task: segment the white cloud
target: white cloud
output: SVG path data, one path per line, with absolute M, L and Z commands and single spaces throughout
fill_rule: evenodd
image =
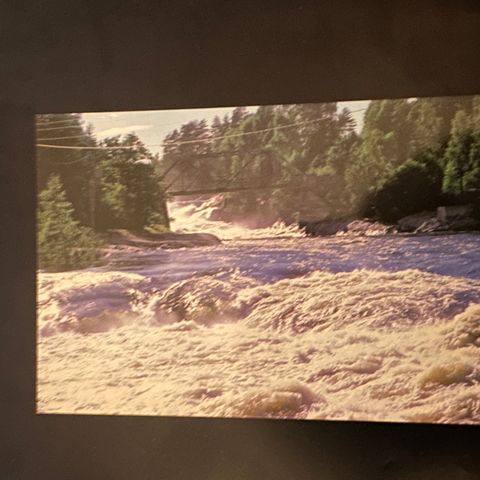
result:
M 128 125 L 120 127 L 115 127 L 104 130 L 97 132 L 97 136 L 102 137 L 107 137 L 119 135 L 126 133 L 135 132 L 151 129 L 154 126 L 150 124 L 135 124 L 133 125 Z

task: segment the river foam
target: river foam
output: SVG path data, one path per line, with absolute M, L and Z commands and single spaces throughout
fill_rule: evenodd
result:
M 219 208 L 220 196 L 200 204 L 172 203 L 170 209 L 177 232 L 211 232 L 224 240 L 222 245 L 178 250 L 152 249 L 113 252 L 106 266 L 75 272 L 38 274 L 37 410 L 41 413 L 57 413 L 360 420 L 413 422 L 480 423 L 480 238 L 477 234 L 449 235 L 438 237 L 406 237 L 402 236 L 305 238 L 297 228 L 278 224 L 260 230 L 212 220 L 212 212 Z
M 224 221 L 212 220 L 213 213 L 220 209 L 224 197 L 220 194 L 209 199 L 198 203 L 184 202 L 180 200 L 174 201 L 169 204 L 169 210 L 172 217 L 171 225 L 174 230 L 180 233 L 189 233 L 204 232 L 212 234 L 224 240 L 282 237 L 293 237 L 298 238 L 304 235 L 297 225 L 287 225 L 283 222 L 279 220 L 273 223 L 271 226 L 262 228 L 248 228 L 245 223 L 232 223 Z
M 104 276 L 99 272 L 62 274 L 56 281 L 49 275 L 39 281 L 47 301 L 38 320 L 50 330 L 39 341 L 39 412 L 298 418 L 313 418 L 480 423 L 480 372 L 479 368 L 480 282 L 462 278 L 453 278 L 412 270 L 391 273 L 360 270 L 345 273 L 315 272 L 301 277 L 263 284 L 234 272 L 228 279 L 215 276 L 203 276 L 175 283 L 161 292 L 139 275 L 123 274 Z M 93 284 L 96 294 L 116 299 L 96 318 L 90 298 Z M 61 325 L 56 331 L 53 324 L 57 321 Z

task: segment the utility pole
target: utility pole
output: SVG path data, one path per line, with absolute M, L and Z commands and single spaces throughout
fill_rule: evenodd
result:
M 93 229 L 96 230 L 97 201 L 97 189 L 99 182 L 99 177 L 100 173 L 95 157 L 93 160 L 93 173 L 91 176 L 89 184 L 89 200 L 90 220 L 90 224 Z
M 165 224 L 166 228 L 169 230 L 170 230 L 170 221 L 168 208 L 167 197 L 164 195 L 162 199 L 162 208 Z

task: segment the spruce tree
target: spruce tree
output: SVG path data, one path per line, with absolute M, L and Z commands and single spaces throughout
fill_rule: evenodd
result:
M 58 175 L 52 175 L 49 179 L 44 190 L 39 194 L 37 218 L 37 248 L 38 268 L 50 271 L 59 271 L 83 268 L 93 265 L 99 258 L 101 244 L 91 229 L 80 225 L 73 215 L 74 210 L 72 204 L 68 200 L 64 189 Z
M 469 115 L 464 111 L 460 109 L 456 114 L 452 123 L 452 133 L 444 157 L 444 175 L 443 188 L 444 192 L 462 200 L 465 192 L 465 177 L 472 168 L 471 161 L 471 150 L 474 143 L 474 137 L 472 132 L 471 119 Z
M 118 137 L 104 139 L 103 145 L 111 148 L 100 162 L 101 186 L 101 205 L 99 219 L 99 228 L 103 229 L 114 228 L 121 228 L 140 232 L 153 223 L 167 223 L 162 207 L 164 199 L 161 184 L 160 186 L 161 176 L 153 164 L 156 159 L 135 134 L 131 133 L 122 138 Z M 117 146 L 130 148 L 116 149 Z
M 51 148 L 56 146 L 79 147 L 91 147 L 97 144 L 91 127 L 84 124 L 81 114 L 72 113 L 68 114 L 49 114 L 37 115 L 36 119 L 37 135 L 37 143 L 41 145 L 37 149 L 37 191 L 43 191 L 51 175 L 58 175 L 65 190 L 67 198 L 73 205 L 75 218 L 80 220 L 82 224 L 94 227 L 95 221 L 94 217 L 96 172 L 96 167 L 98 163 L 98 152 L 91 150 L 85 150 L 73 148 Z

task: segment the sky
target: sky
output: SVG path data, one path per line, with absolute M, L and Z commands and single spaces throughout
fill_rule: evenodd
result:
M 134 132 L 138 135 L 142 142 L 148 146 L 154 154 L 162 151 L 161 145 L 166 135 L 175 128 L 180 128 L 183 124 L 195 119 L 205 119 L 210 123 L 217 114 L 221 117 L 230 112 L 236 107 L 220 107 L 218 108 L 184 109 L 119 112 L 99 112 L 82 114 L 85 122 L 91 124 L 97 137 L 101 138 Z M 338 109 L 346 107 L 353 111 L 362 109 L 352 114 L 356 121 L 358 130 L 362 128 L 364 111 L 368 105 L 369 101 L 360 101 L 338 102 Z M 252 106 L 246 108 L 253 113 L 258 107 Z

